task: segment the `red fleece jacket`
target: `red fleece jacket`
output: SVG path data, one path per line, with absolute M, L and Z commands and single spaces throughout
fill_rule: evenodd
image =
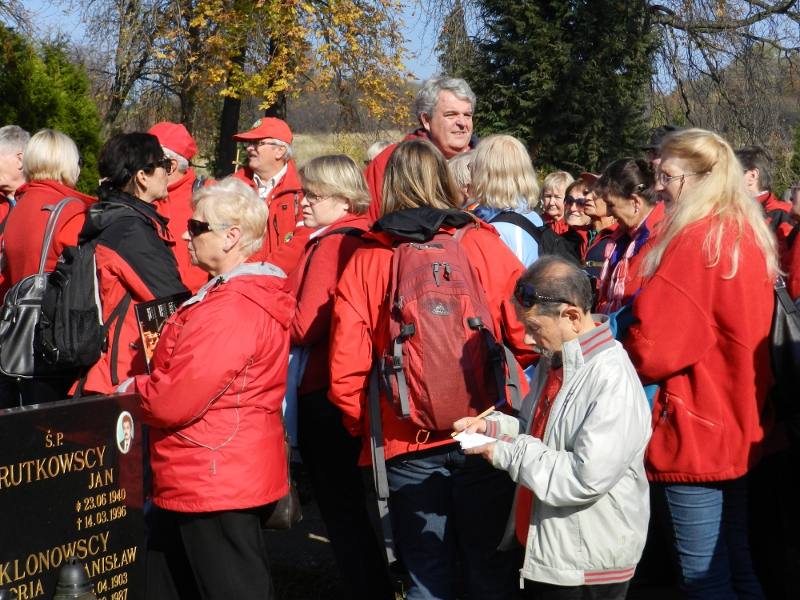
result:
M 734 277 L 728 278 L 731 268 L 731 253 L 738 233 L 732 222 L 725 233 L 719 262 L 712 267 L 703 244 L 714 222 L 708 217 L 684 229 L 670 243 L 654 276 L 645 282 L 633 305 L 634 316 L 640 321 L 631 327 L 623 344 L 644 383 L 658 382 L 661 386 L 653 408 L 653 434 L 646 453 L 646 466 L 650 480 L 668 482 L 703 482 L 729 480 L 743 476 L 760 458 L 762 441 L 772 419 L 764 411 L 771 375 L 768 341 L 774 302 L 773 282 L 767 271 L 765 258 L 750 229 L 746 228 L 740 244 L 738 268 Z

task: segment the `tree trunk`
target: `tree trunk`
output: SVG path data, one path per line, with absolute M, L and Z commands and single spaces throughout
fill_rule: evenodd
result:
M 232 140 L 232 136 L 238 133 L 241 99 L 225 96 L 220 119 L 220 131 L 217 156 L 216 177 L 224 177 L 233 174 L 235 170 L 236 152 L 237 144 Z M 235 59 L 240 66 L 244 66 L 246 47 L 242 46 L 240 56 Z
M 277 95 L 275 102 L 266 109 L 264 115 L 266 117 L 275 117 L 285 121 L 287 117 L 287 96 L 283 91 Z

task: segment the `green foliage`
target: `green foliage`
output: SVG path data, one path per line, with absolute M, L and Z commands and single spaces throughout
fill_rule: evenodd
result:
M 792 142 L 793 155 L 789 163 L 790 170 L 795 178 L 800 177 L 800 120 L 795 124 Z
M 537 162 L 570 171 L 597 170 L 620 156 L 638 153 L 638 147 L 647 135 L 643 120 L 645 99 L 653 70 L 654 39 L 646 25 L 647 0 L 480 0 L 489 29 L 487 40 L 478 45 L 478 56 L 464 71 L 478 98 L 475 122 L 478 135 L 502 132 L 516 136 L 529 146 Z
M 58 40 L 34 46 L 21 35 L 0 25 L 0 125 L 17 124 L 33 134 L 43 128 L 59 130 L 74 140 L 84 158 L 84 166 L 77 187 L 81 191 L 89 193 L 96 188 L 99 176 L 97 171 L 96 156 L 101 144 L 99 136 L 99 123 L 96 106 L 88 96 L 89 80 L 84 70 L 69 61 L 65 42 Z

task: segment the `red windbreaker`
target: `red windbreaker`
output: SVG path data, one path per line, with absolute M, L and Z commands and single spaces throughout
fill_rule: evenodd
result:
M 671 241 L 654 276 L 645 282 L 633 303 L 634 316 L 640 322 L 630 327 L 624 346 L 644 383 L 660 383 L 652 414 L 653 434 L 646 453 L 646 467 L 650 480 L 666 482 L 703 482 L 728 480 L 743 476 L 760 458 L 762 441 L 771 419 L 763 417 L 768 389 L 772 380 L 768 342 L 774 303 L 773 280 L 767 272 L 765 256 L 756 243 L 752 230 L 746 227 L 739 249 L 738 269 L 734 277 L 727 278 L 731 270 L 731 253 L 738 234 L 732 222 L 723 236 L 723 244 L 718 264 L 711 266 L 704 243 L 714 221 L 708 217 L 685 228 Z
M 174 243 L 172 249 L 177 261 L 179 271 L 183 282 L 194 295 L 209 279 L 209 274 L 198 267 L 191 264 L 188 245 L 182 238 L 187 229 L 187 221 L 192 217 L 193 213 L 190 203 L 194 190 L 193 188 L 197 178 L 191 166 L 182 178 L 168 186 L 168 198 L 153 203 L 159 214 L 168 219 L 167 228 Z
M 77 244 L 78 236 L 83 225 L 87 209 L 97 202 L 96 198 L 81 193 L 53 180 L 31 181 L 22 185 L 16 192 L 17 204 L 9 216 L 6 225 L 4 239 L 6 258 L 8 262 L 5 274 L 13 285 L 38 271 L 46 225 L 51 212 L 43 210 L 43 206 L 54 206 L 60 201 L 66 198 L 76 198 L 84 204 L 73 202 L 66 205 L 59 218 L 45 264 L 45 272 L 53 272 L 64 247 Z
M 201 300 L 181 307 L 165 324 L 151 364 L 153 374 L 136 377 L 134 390 L 142 395 L 143 420 L 150 425 L 150 459 L 153 471 L 153 499 L 158 506 L 178 512 L 204 512 L 250 508 L 276 501 L 288 492 L 287 468 L 281 410 L 285 390 L 289 348 L 288 330 L 294 308 L 294 298 L 285 291 L 286 282 L 271 265 L 245 264 L 220 279 Z
M 299 261 L 309 236 L 315 231 L 304 226 L 299 202 L 303 199 L 302 187 L 297 175 L 294 163 L 291 159 L 287 164 L 287 171 L 270 193 L 267 202 L 269 213 L 267 232 L 261 251 L 253 255 L 247 262 L 269 262 L 279 267 L 288 275 L 294 271 Z M 254 179 L 254 172 L 246 167 L 237 171 L 233 176 L 245 182 L 258 192 L 258 187 Z
M 340 228 L 356 228 L 368 232 L 369 228 L 365 217 L 348 213 L 322 231 L 316 232 L 309 241 L 292 279 L 292 290 L 297 299 L 297 306 L 290 330 L 292 345 L 306 346 L 311 348 L 303 378 L 297 393 L 304 394 L 330 386 L 329 365 L 329 355 L 331 320 L 336 286 L 353 253 L 364 245 L 364 241 L 356 237 L 342 234 L 334 234 L 326 237 L 317 244 L 316 235 L 324 236 Z M 313 259 L 306 265 L 313 250 Z
M 389 283 L 392 245 L 397 239 L 387 232 L 364 236 L 372 242 L 356 251 L 343 273 L 336 290 L 332 319 L 330 357 L 331 387 L 328 396 L 344 413 L 344 424 L 354 437 L 360 435 L 369 440 L 368 403 L 369 377 L 373 359 L 373 348 L 384 349 L 388 344 L 388 326 L 380 327 L 379 323 L 386 324 L 386 311 L 390 308 L 385 299 Z M 487 305 L 491 311 L 495 330 L 503 332 L 507 344 L 517 359 L 523 394 L 527 393 L 527 383 L 521 369 L 530 365 L 537 357 L 524 343 L 524 326 L 517 320 L 511 300 L 516 282 L 525 268 L 490 225 L 481 222 L 479 229 L 471 229 L 463 236 L 462 245 L 486 292 Z M 407 420 L 398 419 L 386 400 L 382 398 L 381 407 L 386 459 L 405 453 L 417 451 L 453 442 L 448 432 L 431 435 L 429 443 L 419 444 L 416 440 L 420 430 Z M 365 442 L 359 464 L 366 465 L 371 463 L 370 444 Z M 454 232 L 453 228 L 441 227 L 440 231 Z

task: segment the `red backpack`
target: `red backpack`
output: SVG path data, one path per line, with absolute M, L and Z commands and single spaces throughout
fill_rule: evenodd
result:
M 502 343 L 498 343 L 483 287 L 461 243 L 467 230 L 478 225 L 461 227 L 455 234 L 439 233 L 427 242 L 401 242 L 395 245 L 391 265 L 391 276 L 387 298 L 391 305 L 389 319 L 390 343 L 381 359 L 382 386 L 398 417 L 410 420 L 424 431 L 450 430 L 454 421 L 465 416 L 475 416 L 491 406 L 505 403 L 505 355 Z

